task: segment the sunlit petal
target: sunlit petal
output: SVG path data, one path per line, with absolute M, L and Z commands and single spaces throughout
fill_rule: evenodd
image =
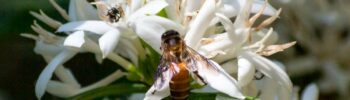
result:
M 129 17 L 131 18 L 128 18 L 128 21 L 132 21 L 139 17 L 141 17 L 149 15 L 154 15 L 156 14 L 168 5 L 165 1 L 161 0 L 154 0 L 149 2 L 141 8 L 139 9 L 130 16 Z
M 271 78 L 277 82 L 278 82 L 278 84 L 284 87 L 289 91 L 291 92 L 292 90 L 292 83 L 288 76 L 283 70 L 283 69 L 278 66 L 278 65 L 267 59 L 261 56 L 251 52 L 242 52 L 242 56 L 252 62 L 256 65 L 256 69 L 257 69 L 263 73 L 265 75 Z
M 164 75 L 163 78 L 165 79 L 161 88 L 160 86 L 159 89 L 155 90 L 157 89 L 155 87 L 157 82 L 160 82 L 161 78 L 162 77 L 157 78 L 157 79 L 150 89 L 146 92 L 146 96 L 145 96 L 144 100 L 161 100 L 161 99 L 166 97 L 170 95 L 170 89 L 169 85 L 170 79 L 171 79 L 169 74 L 162 74 Z M 169 70 L 166 71 L 162 73 L 169 73 Z
M 68 36 L 67 37 L 65 40 L 63 45 L 65 46 L 77 48 L 81 48 L 81 47 L 85 42 L 85 38 L 84 40 L 85 35 L 83 31 L 77 31 L 73 33 Z
M 116 28 L 114 28 L 106 23 L 102 21 L 75 21 L 77 22 L 72 22 L 65 24 L 58 28 L 57 32 L 64 32 L 79 31 L 79 30 L 93 32 L 97 34 L 102 34 L 107 32 L 107 31 L 115 29 Z
M 215 0 L 206 0 L 204 4 L 202 6 L 198 14 L 191 24 L 189 29 L 184 39 L 186 42 L 186 44 L 196 50 L 197 50 L 200 42 L 200 40 L 203 36 L 205 31 L 208 27 L 211 20 L 213 19 L 215 10 L 216 10 L 215 4 Z
M 198 67 L 198 71 L 199 75 L 203 77 L 203 78 L 208 84 L 209 85 L 213 88 L 230 96 L 236 98 L 240 99 L 244 99 L 245 98 L 241 92 L 237 85 L 237 81 L 234 79 L 222 69 L 220 65 L 219 65 L 215 62 L 214 61 L 210 61 L 211 63 L 215 65 L 216 69 L 219 71 L 217 72 L 212 69 L 208 69 L 208 67 L 203 65 L 199 65 Z
M 111 30 L 106 33 L 100 37 L 99 42 L 100 50 L 101 48 L 103 58 L 104 58 L 110 54 L 114 49 L 118 43 L 119 41 L 120 36 L 121 34 L 119 30 L 114 30 L 116 29 L 112 30 Z
M 161 40 L 160 41 L 161 35 L 161 34 L 165 32 L 167 30 L 164 27 L 156 23 L 149 23 L 148 21 L 144 20 L 140 20 L 134 24 L 132 24 L 136 26 L 132 26 L 139 37 L 152 47 L 155 50 L 159 53 L 162 52 L 159 50 L 160 46 Z
M 248 60 L 242 57 L 238 57 L 238 86 L 240 86 L 240 88 L 241 88 L 247 85 L 253 80 L 255 73 L 255 66 Z

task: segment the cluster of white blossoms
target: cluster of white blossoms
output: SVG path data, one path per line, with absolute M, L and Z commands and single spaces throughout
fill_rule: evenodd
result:
M 265 1 L 259 0 L 100 0 L 90 3 L 85 0 L 71 0 L 69 6 L 68 15 L 66 11 L 56 4 L 54 0 L 49 0 L 51 3 L 68 22 L 63 24 L 47 16 L 44 12 L 40 11 L 40 14 L 35 12 L 31 12 L 32 15 L 54 29 L 58 32 L 62 32 L 67 34 L 67 36 L 58 36 L 53 33 L 46 30 L 35 21 L 31 28 L 40 35 L 36 36 L 31 34 L 23 34 L 21 35 L 36 40 L 36 44 L 34 51 L 44 57 L 48 64 L 38 78 L 35 89 L 36 95 L 39 99 L 44 95 L 45 91 L 56 96 L 63 97 L 69 97 L 100 87 L 107 85 L 123 76 L 127 76 L 134 73 L 138 73 L 136 69 L 146 69 L 145 66 L 138 63 L 146 59 L 146 55 L 150 54 L 149 49 L 144 46 L 143 41 L 160 54 L 161 34 L 168 30 L 175 30 L 179 32 L 184 39 L 187 45 L 197 51 L 204 56 L 211 59 L 220 65 L 226 72 L 221 73 L 226 77 L 222 80 L 213 78 L 206 80 L 214 90 L 209 87 L 194 90 L 191 92 L 222 92 L 234 98 L 243 99 L 250 97 L 257 97 L 263 100 L 271 100 L 276 98 L 282 100 L 287 100 L 292 98 L 291 96 L 293 87 L 290 79 L 283 69 L 283 65 L 270 60 L 262 56 L 268 56 L 281 51 L 295 44 L 295 42 L 285 43 L 287 44 L 274 45 L 278 38 L 276 33 L 272 28 L 266 29 L 267 26 L 277 19 L 281 11 L 275 9 Z M 83 52 L 95 53 L 97 62 L 102 62 L 103 59 L 109 59 L 124 68 L 125 72 L 118 70 L 105 78 L 91 85 L 82 88 L 69 69 L 66 68 L 62 65 L 77 54 Z M 146 92 L 145 99 L 151 100 L 164 98 L 170 95 L 162 90 L 152 96 L 150 92 Z M 106 12 L 114 8 L 118 9 L 118 16 L 115 22 L 108 20 L 112 17 Z M 270 17 L 257 24 L 255 22 L 259 17 L 264 15 Z M 226 82 L 231 86 L 215 85 L 215 83 Z M 51 80 L 53 73 L 57 76 L 59 80 Z M 139 81 L 146 82 L 146 78 L 141 75 Z M 208 74 L 207 77 L 216 77 L 215 74 Z M 218 95 L 216 99 L 226 98 Z M 255 14 L 251 17 L 250 18 L 250 14 Z

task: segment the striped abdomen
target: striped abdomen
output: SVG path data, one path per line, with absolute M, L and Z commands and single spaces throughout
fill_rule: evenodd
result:
M 189 95 L 190 84 L 189 83 L 190 79 L 189 72 L 185 67 L 185 64 L 181 63 L 179 64 L 177 65 L 179 65 L 179 69 L 180 69 L 178 73 L 173 76 L 169 84 L 170 84 L 171 96 L 172 100 L 187 100 Z

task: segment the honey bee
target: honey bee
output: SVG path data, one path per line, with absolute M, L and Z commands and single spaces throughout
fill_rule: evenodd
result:
M 170 95 L 173 100 L 184 100 L 188 99 L 189 95 L 190 85 L 190 77 L 191 75 L 195 78 L 201 83 L 205 85 L 207 84 L 203 78 L 198 72 L 199 66 L 205 67 L 210 70 L 215 72 L 219 71 L 217 68 L 218 66 L 214 64 L 207 58 L 201 55 L 191 48 L 186 45 L 184 40 L 180 36 L 178 32 L 173 30 L 169 30 L 162 34 L 161 39 L 162 43 L 160 48 L 163 53 L 161 57 L 160 63 L 158 66 L 156 76 L 155 78 L 157 79 L 154 84 L 155 90 L 152 94 L 164 86 L 164 84 L 169 84 L 170 90 Z M 166 83 L 165 78 L 171 78 L 169 82 L 170 83 Z M 168 75 L 170 77 L 164 77 Z
M 112 23 L 118 22 L 123 15 L 124 14 L 123 10 L 119 7 L 120 8 L 112 7 L 111 8 L 107 10 L 107 12 L 106 16 L 107 16 L 109 21 Z

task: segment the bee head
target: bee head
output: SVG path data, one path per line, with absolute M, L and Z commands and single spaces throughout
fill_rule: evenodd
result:
M 182 46 L 182 42 L 183 42 L 178 32 L 174 30 L 169 30 L 167 31 L 166 32 L 162 34 L 161 38 L 162 42 L 162 44 L 164 44 L 163 48 L 164 47 L 165 47 L 170 50 L 175 51 L 181 50 L 180 49 Z

